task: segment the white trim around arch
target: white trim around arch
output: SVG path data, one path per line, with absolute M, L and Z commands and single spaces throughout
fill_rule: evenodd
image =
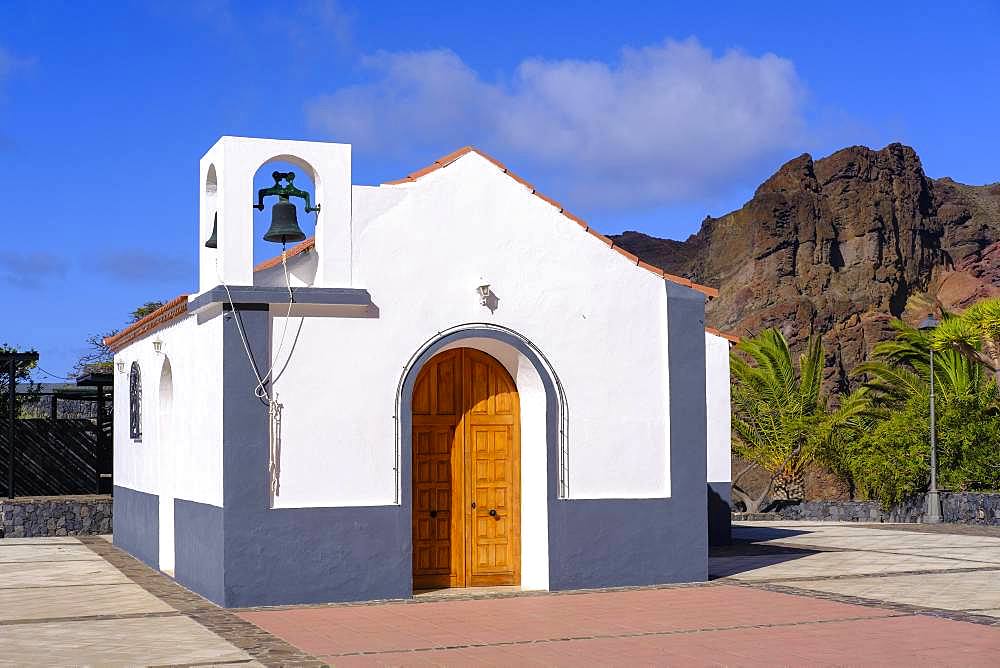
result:
M 409 360 L 399 382 L 396 399 L 396 504 L 406 506 L 404 493 L 408 488 L 403 479 L 409 470 L 407 458 L 412 456 L 408 438 L 409 420 L 399 419 L 409 415 L 412 384 L 424 362 L 443 350 L 466 347 L 478 349 L 492 356 L 504 366 L 514 380 L 520 398 L 521 544 L 521 588 L 527 590 L 547 590 L 549 586 L 549 539 L 548 530 L 550 427 L 548 414 L 551 406 L 555 409 L 559 457 L 557 495 L 564 498 L 566 492 L 566 408 L 565 397 L 557 376 L 542 353 L 524 337 L 512 330 L 494 325 L 477 323 L 456 327 L 440 333 L 422 346 Z

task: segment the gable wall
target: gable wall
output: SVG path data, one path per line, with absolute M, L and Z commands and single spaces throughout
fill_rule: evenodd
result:
M 393 504 L 396 500 L 394 402 L 403 367 L 420 346 L 441 331 L 467 323 L 492 323 L 509 327 L 531 340 L 548 358 L 564 384 L 568 410 L 568 483 L 570 498 L 659 498 L 670 495 L 665 281 L 634 266 L 480 156 L 470 154 L 412 184 L 390 188 L 407 194 L 379 207 L 382 212 L 354 229 L 352 285 L 369 290 L 378 312 L 366 317 L 293 317 L 294 352 L 275 384 L 282 408 L 281 491 L 274 503 L 279 507 Z M 476 289 L 480 276 L 486 276 L 500 302 L 495 314 L 479 304 Z M 283 306 L 272 307 L 272 341 L 277 341 L 284 325 Z

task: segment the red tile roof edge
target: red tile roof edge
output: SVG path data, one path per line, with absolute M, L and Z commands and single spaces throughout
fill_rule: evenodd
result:
M 563 208 L 560 203 L 535 190 L 534 186 L 508 169 L 503 163 L 478 149 L 471 146 L 465 146 L 400 179 L 383 183 L 383 185 L 397 185 L 413 182 L 425 175 L 447 166 L 466 154 L 473 152 L 495 165 L 506 174 L 529 189 L 536 196 L 559 210 L 562 215 L 578 224 L 582 228 L 620 254 L 633 264 L 666 280 L 699 291 L 711 300 L 717 297 L 719 293 L 717 289 L 695 283 L 685 278 L 666 273 L 660 268 L 642 261 L 635 255 L 618 246 L 609 238 L 593 229 L 582 219 Z M 315 238 L 308 238 L 288 252 L 289 257 L 311 249 L 315 243 Z M 280 255 L 260 263 L 253 271 L 261 271 L 280 264 Z
M 711 327 L 705 327 L 705 332 L 724 338 L 733 343 L 736 344 L 740 343 L 741 339 L 739 336 L 730 333 L 724 332 L 718 329 Z
M 315 245 L 315 237 L 309 237 L 286 251 L 287 259 L 311 250 Z M 279 255 L 268 259 L 254 266 L 253 271 L 256 272 L 272 268 L 281 264 L 281 256 Z
M 117 334 L 103 339 L 104 344 L 108 346 L 112 351 L 117 352 L 134 341 L 153 332 L 169 322 L 187 313 L 187 306 L 188 294 L 182 294 L 162 306 L 156 310 L 127 327 Z

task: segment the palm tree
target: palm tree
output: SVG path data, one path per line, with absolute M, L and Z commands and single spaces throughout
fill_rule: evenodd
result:
M 969 355 L 957 346 L 944 346 L 939 343 L 941 331 L 954 332 L 960 319 L 945 313 L 942 322 L 933 333 L 926 333 L 895 319 L 891 324 L 896 333 L 895 338 L 878 344 L 870 351 L 869 360 L 858 365 L 851 372 L 851 377 L 866 376 L 864 386 L 869 390 L 873 409 L 900 407 L 912 398 L 928 396 L 930 371 L 929 356 L 931 347 L 935 348 L 934 372 L 936 392 L 943 403 L 955 400 L 980 400 L 988 404 L 996 401 L 997 387 L 976 358 Z
M 734 451 L 749 464 L 733 480 L 733 491 L 744 503 L 748 512 L 758 512 L 775 487 L 782 488 L 789 499 L 791 488 L 800 483 L 805 467 L 819 456 L 823 456 L 832 434 L 866 409 L 863 392 L 846 397 L 838 410 L 830 411 L 826 396 L 821 392 L 824 355 L 820 336 L 811 337 L 796 370 L 786 338 L 776 329 L 768 329 L 753 337 L 742 340 L 732 351 L 730 364 L 733 378 L 732 398 Z M 769 477 L 764 490 L 755 499 L 739 482 L 753 469 L 763 470 Z
M 932 344 L 935 350 L 956 350 L 968 358 L 984 366 L 992 372 L 997 383 L 1000 384 L 1000 296 L 985 299 L 971 306 L 959 318 L 946 318 L 935 330 L 932 337 Z

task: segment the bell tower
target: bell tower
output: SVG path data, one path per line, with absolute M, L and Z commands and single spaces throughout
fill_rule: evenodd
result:
M 311 177 L 315 185 L 314 201 L 305 200 L 307 207 L 315 212 L 315 249 L 318 259 L 315 287 L 351 287 L 351 145 L 345 144 L 223 136 L 200 160 L 199 255 L 199 292 L 207 291 L 223 282 L 231 286 L 253 286 L 253 211 L 260 203 L 253 187 L 253 177 L 261 166 L 278 161 L 293 164 Z M 288 195 L 300 197 L 287 173 L 276 172 L 274 193 L 282 199 L 274 213 L 288 221 Z M 278 233 L 267 240 L 295 242 L 293 236 L 282 234 Z M 302 221 L 307 237 L 313 232 L 310 221 Z M 214 230 L 215 247 L 205 247 Z

